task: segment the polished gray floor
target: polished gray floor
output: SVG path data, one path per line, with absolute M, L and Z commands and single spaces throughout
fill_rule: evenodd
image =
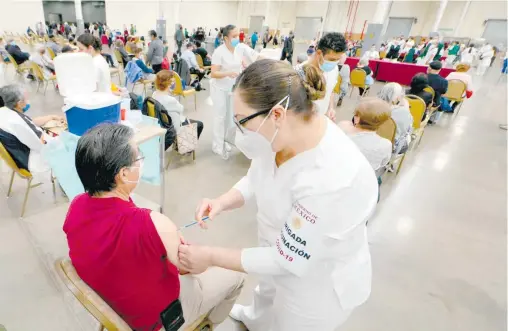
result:
M 506 331 L 506 284 L 507 140 L 506 132 L 498 128 L 498 123 L 506 123 L 507 98 L 505 79 L 498 83 L 499 73 L 497 64 L 485 77 L 475 77 L 476 94 L 467 101 L 458 115 L 443 115 L 439 123 L 427 129 L 420 146 L 410 154 L 398 176 L 388 175 L 382 187 L 381 201 L 374 217 L 368 224 L 373 265 L 373 285 L 371 299 L 353 313 L 351 317 L 339 330 L 344 331 L 370 330 L 413 331 Z M 68 203 L 59 191 L 55 203 L 49 181 L 32 191 L 25 219 L 18 219 L 24 187 L 23 181 L 16 180 L 12 198 L 5 199 L 9 176 L 6 168 L 2 163 L 0 182 L 0 322 L 10 331 L 40 330 L 45 331 L 94 330 L 94 321 L 61 285 L 54 272 L 52 264 L 56 258 L 67 254 L 65 236 L 61 229 Z M 211 152 L 212 112 L 209 90 L 198 93 L 198 111 L 194 112 L 193 99 L 184 101 L 188 117 L 203 120 L 205 127 L 195 162 L 184 158 L 176 160 L 168 171 L 165 185 L 167 194 L 165 205 L 168 215 L 178 226 L 191 221 L 196 204 L 202 197 L 213 197 L 229 189 L 247 170 L 249 163 L 238 151 L 225 161 Z M 192 242 L 233 247 L 247 247 L 256 245 L 255 208 L 250 205 L 242 209 L 222 215 L 206 232 L 196 228 L 186 230 L 185 236 Z M 36 94 L 33 83 L 24 82 L 29 87 L 32 104 L 28 116 L 61 112 L 62 99 L 50 86 L 45 96 Z M 350 118 L 358 97 L 347 98 L 337 111 L 339 120 Z M 157 202 L 157 189 L 143 184 L 138 191 L 140 196 Z M 257 279 L 248 276 L 248 283 L 238 302 L 248 303 Z M 243 330 L 229 319 L 217 331 Z M 381 88 L 382 83 L 375 83 L 372 94 Z M 7 74 L 11 81 L 14 73 L 11 67 Z

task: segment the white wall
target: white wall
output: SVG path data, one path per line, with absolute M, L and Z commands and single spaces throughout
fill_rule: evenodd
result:
M 113 29 L 121 29 L 123 32 L 123 25 L 130 27 L 130 24 L 135 24 L 139 35 L 146 36 L 151 29 L 155 29 L 156 21 L 158 14 L 158 1 L 145 0 L 133 1 L 126 1 L 106 0 L 106 21 L 109 27 Z
M 507 19 L 507 1 L 473 1 L 471 4 L 463 22 L 458 32 L 457 31 L 458 36 L 465 37 L 478 38 L 482 36 L 484 29 L 483 22 L 488 19 Z
M 44 17 L 42 1 L 38 0 L 30 1 L 8 0 L 0 0 L 0 31 L 6 31 L 20 33 L 26 33 L 27 27 L 30 26 L 34 31 L 36 22 L 44 22 Z
M 431 7 L 432 3 L 428 1 L 394 1 L 389 14 L 388 17 L 402 17 L 406 18 L 412 17 L 416 18 L 417 22 L 413 24 L 410 34 L 414 36 L 422 35 L 424 28 L 429 23 L 431 28 L 435 14 Z M 430 31 L 425 31 L 426 35 Z

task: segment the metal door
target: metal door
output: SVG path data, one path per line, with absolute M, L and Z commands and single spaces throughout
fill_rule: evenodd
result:
M 507 45 L 507 20 L 502 20 L 490 19 L 486 22 L 484 31 L 482 37 L 483 38 L 492 45 L 497 47 L 501 50 L 505 50 Z
M 414 22 L 414 18 L 408 18 L 390 17 L 383 39 L 387 40 L 391 38 L 403 36 L 403 37 L 408 38 L 410 35 L 411 29 Z
M 255 32 L 258 32 L 258 36 L 263 30 L 263 25 L 265 17 L 263 16 L 250 16 L 249 29 L 248 34 L 251 35 Z

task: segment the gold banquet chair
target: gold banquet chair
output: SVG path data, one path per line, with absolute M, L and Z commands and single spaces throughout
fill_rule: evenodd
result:
M 427 114 L 426 118 L 423 122 L 422 119 L 426 109 L 425 101 L 421 98 L 415 95 L 406 95 L 405 97 L 409 104 L 410 112 L 413 118 L 413 131 L 412 135 L 414 144 L 416 144 L 415 149 L 419 144 L 423 135 L 425 127 L 430 117 L 430 114 Z
M 397 127 L 395 121 L 391 118 L 390 118 L 382 124 L 378 129 L 376 133 L 380 136 L 391 141 L 393 147 L 395 144 L 395 139 Z M 398 164 L 395 175 L 396 173 L 396 176 L 399 172 L 406 155 L 406 152 L 401 154 L 392 154 L 391 158 L 386 168 L 387 170 L 396 163 L 398 162 Z
M 46 48 L 46 49 L 51 59 L 53 60 L 56 56 L 55 52 L 49 47 Z
M 13 66 L 15 70 L 16 74 L 22 75 L 24 71 L 29 71 L 30 69 L 29 61 L 24 62 L 23 64 L 19 65 L 17 63 L 11 55 L 7 53 L 7 58 L 8 56 L 9 61 Z
M 442 96 L 444 97 L 451 101 L 458 102 L 460 103 L 457 109 L 457 115 L 459 111 L 465 98 L 464 94 L 465 94 L 467 87 L 467 85 L 462 81 L 457 79 L 453 79 L 449 81 L 448 82 L 448 89 L 446 93 L 446 94 Z
M 432 106 L 434 105 L 435 92 L 434 89 L 430 86 L 426 86 L 423 90 L 426 92 L 430 93 L 432 96 L 432 102 L 428 107 L 428 108 L 430 111 L 428 115 L 429 115 L 429 119 L 434 112 L 438 110 L 439 107 L 435 106 L 437 107 Z
M 69 259 L 62 258 L 55 261 L 55 268 L 61 280 L 74 296 L 82 305 L 99 323 L 98 331 L 132 331 L 128 324 L 92 289 L 81 279 Z M 190 331 L 213 330 L 213 326 L 206 316 L 207 315 L 203 315 L 183 331 Z
M 189 96 L 194 95 L 195 111 L 197 110 L 197 93 L 195 89 L 193 88 L 189 88 L 184 90 L 181 78 L 176 72 L 173 72 L 173 76 L 175 79 L 175 87 L 172 91 L 172 94 L 178 96 L 179 98 L 182 97 L 186 98 Z
M 206 70 L 210 70 L 211 68 L 211 66 L 204 66 L 204 63 L 202 58 L 201 55 L 197 54 L 195 54 L 196 60 L 198 64 L 198 66 L 202 69 Z
M 366 73 L 363 69 L 357 68 L 355 68 L 355 69 L 351 71 L 350 77 L 351 89 L 350 98 L 352 95 L 353 91 L 355 87 L 359 88 L 363 88 L 364 90 L 363 94 L 360 94 L 361 98 L 367 94 L 367 85 L 365 84 L 366 78 Z
M 23 179 L 27 180 L 27 185 L 21 211 L 20 217 L 24 216 L 25 211 L 29 193 L 31 189 L 43 185 L 41 183 L 32 184 L 33 176 L 28 170 L 19 168 L 14 161 L 11 156 L 1 142 L 0 144 L 0 159 L 2 159 L 12 171 L 12 173 L 7 194 L 7 197 L 10 197 L 14 180 L 16 174 Z M 51 179 L 53 186 L 53 192 L 55 192 L 55 184 L 53 178 L 51 174 Z
M 31 65 L 31 70 L 33 74 L 36 78 L 38 82 L 37 93 L 42 85 L 45 85 L 43 94 L 45 95 L 48 86 L 50 81 L 51 81 L 56 91 L 56 86 L 55 82 L 56 80 L 56 76 L 52 74 L 49 78 L 44 76 L 44 74 L 41 68 L 37 64 L 32 62 Z

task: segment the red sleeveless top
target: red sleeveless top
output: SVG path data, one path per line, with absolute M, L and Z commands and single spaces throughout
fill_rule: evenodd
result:
M 158 330 L 161 326 L 159 314 L 172 302 L 179 297 L 180 287 L 178 270 L 166 257 L 166 251 L 151 219 L 150 210 L 136 207 L 132 200 L 128 202 L 118 198 L 94 198 L 85 193 L 78 196 L 71 203 L 63 228 L 67 236 L 70 258 L 80 277 L 95 291 L 135 330 Z

